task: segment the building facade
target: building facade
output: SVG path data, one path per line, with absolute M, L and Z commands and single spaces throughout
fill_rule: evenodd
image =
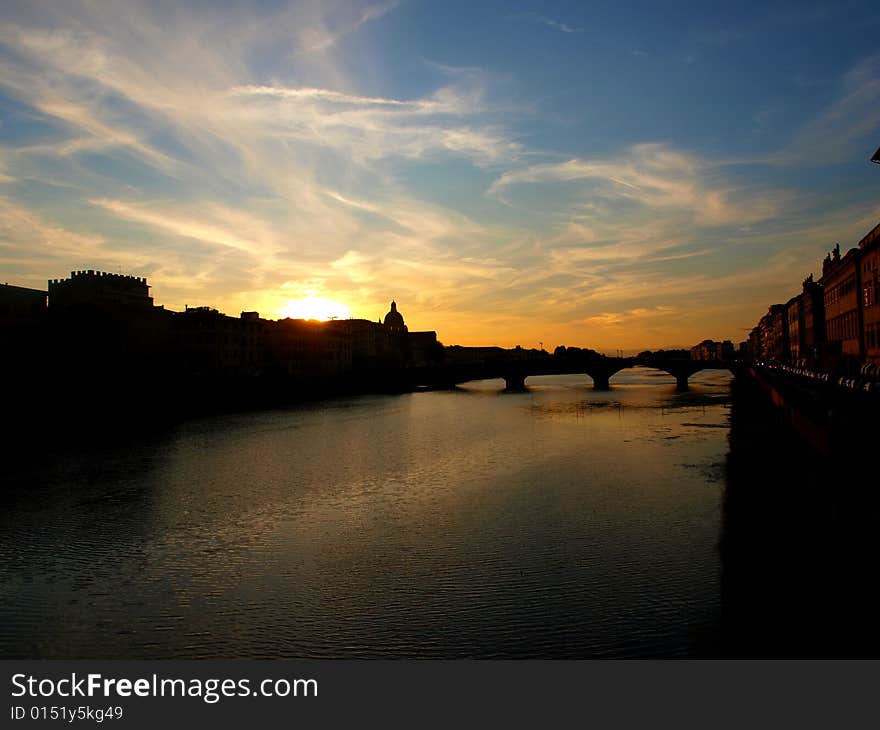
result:
M 47 291 L 39 290 L 5 284 L 0 286 L 0 350 L 3 354 L 0 360 L 0 371 L 7 386 L 6 394 L 21 395 L 13 385 L 19 381 L 19 375 L 26 373 L 33 375 L 43 368 L 46 339 L 47 311 Z
M 788 323 L 790 355 L 790 359 L 792 363 L 797 364 L 804 358 L 805 346 L 804 340 L 805 334 L 803 307 L 803 301 L 801 295 L 797 295 L 788 301 L 785 306 Z
M 799 351 L 800 359 L 805 366 L 812 368 L 816 366 L 821 362 L 825 341 L 825 331 L 824 298 L 821 284 L 815 281 L 812 274 L 803 281 L 802 292 L 799 296 L 801 310 Z
M 71 271 L 70 278 L 48 280 L 48 295 L 49 307 L 54 308 L 90 304 L 118 305 L 126 307 L 153 307 L 153 300 L 149 293 L 149 286 L 145 278 L 91 270 Z
M 860 283 L 861 295 L 864 354 L 865 362 L 880 364 L 880 223 L 859 242 L 861 279 Z
M 880 365 L 880 223 L 859 240 L 858 246 L 841 255 L 840 244 L 836 245 L 823 261 L 821 278 L 816 282 L 812 274 L 803 281 L 801 293 L 783 305 L 773 305 L 752 331 L 744 347 L 752 358 L 788 361 L 803 367 L 834 373 L 836 377 L 876 376 L 877 368 L 865 370 L 864 365 Z M 777 307 L 785 311 L 784 328 L 776 316 Z
M 863 357 L 862 336 L 860 269 L 859 263 L 860 255 L 859 249 L 850 249 L 844 256 L 840 255 L 839 243 L 824 260 L 822 277 L 820 282 L 822 286 L 825 319 L 826 351 L 829 358 L 839 361 L 842 366 L 859 360 Z
M 761 357 L 766 360 L 778 362 L 790 362 L 790 346 L 788 324 L 788 315 L 786 305 L 780 304 L 773 304 L 759 322 L 761 350 Z
M 691 348 L 690 353 L 691 359 L 704 361 L 711 360 L 732 360 L 735 355 L 734 344 L 729 340 L 725 340 L 720 342 L 708 339 L 703 341 Z

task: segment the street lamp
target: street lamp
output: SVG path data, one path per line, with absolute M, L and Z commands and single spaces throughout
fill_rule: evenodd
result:
M 878 148 L 876 152 L 874 154 L 871 159 L 871 163 L 872 162 L 879 164 L 880 164 L 880 148 Z

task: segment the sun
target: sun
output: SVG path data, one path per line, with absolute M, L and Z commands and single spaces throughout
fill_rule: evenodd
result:
M 344 304 L 326 298 L 310 295 L 304 298 L 288 300 L 287 304 L 277 311 L 284 317 L 289 317 L 295 319 L 305 319 L 326 321 L 332 319 L 346 319 L 350 317 L 350 309 Z

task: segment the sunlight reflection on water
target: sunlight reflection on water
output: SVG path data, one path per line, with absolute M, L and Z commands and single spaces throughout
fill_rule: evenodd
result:
M 343 399 L 291 409 L 202 419 L 132 447 L 71 453 L 13 476 L 4 496 L 0 550 L 0 654 L 5 657 L 307 657 L 401 656 L 563 657 L 699 654 L 714 641 L 720 604 L 720 508 L 729 408 L 729 373 L 707 372 L 694 376 L 690 393 L 674 393 L 674 379 L 641 369 L 615 375 L 611 392 L 592 392 L 586 376 L 531 377 L 526 393 L 502 393 L 503 381 L 473 383 L 451 391 Z

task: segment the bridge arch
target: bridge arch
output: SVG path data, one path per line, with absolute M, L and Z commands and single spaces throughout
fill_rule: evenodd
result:
M 663 362 L 648 362 L 640 363 L 642 366 L 665 372 L 676 379 L 676 391 L 683 392 L 689 390 L 689 379 L 695 374 L 704 370 L 727 370 L 734 374 L 733 367 L 730 363 L 722 361 L 682 360 L 670 360 Z
M 526 390 L 526 379 L 531 376 L 567 374 L 585 374 L 592 380 L 593 390 L 610 390 L 610 378 L 622 370 L 634 367 L 644 367 L 667 373 L 675 378 L 677 391 L 688 391 L 690 377 L 705 369 L 723 369 L 734 372 L 735 363 L 724 361 L 704 361 L 685 359 L 662 359 L 639 360 L 632 358 L 593 357 L 559 361 L 552 359 L 500 361 L 458 365 L 447 369 L 441 375 L 442 381 L 450 385 L 489 379 L 504 379 L 505 390 L 514 392 Z

